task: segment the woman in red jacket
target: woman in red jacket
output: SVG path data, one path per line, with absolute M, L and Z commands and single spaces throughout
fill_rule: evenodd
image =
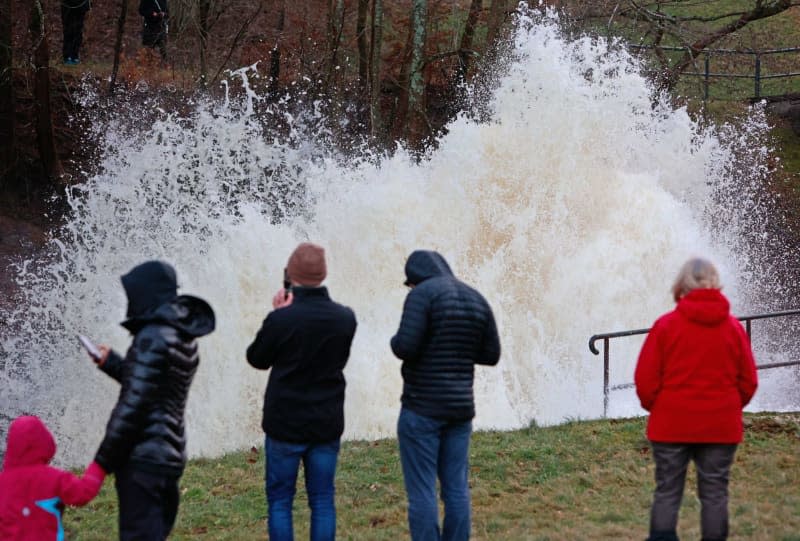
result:
M 650 331 L 640 353 L 635 373 L 636 388 L 642 407 L 650 412 L 647 433 L 653 449 L 656 485 L 651 512 L 649 541 L 678 541 L 676 529 L 688 462 L 694 461 L 697 472 L 698 494 L 701 501 L 701 528 L 703 541 L 724 540 L 728 534 L 728 479 L 736 448 L 743 435 L 742 408 L 750 401 L 757 387 L 756 368 L 748 337 L 738 320 L 730 314 L 728 300 L 722 295 L 718 273 L 710 262 L 697 258 L 684 264 L 672 288 L 676 309 L 659 318 Z
M 105 471 L 93 461 L 87 468 L 82 477 L 78 477 L 69 472 L 48 466 L 56 451 L 55 440 L 42 421 L 35 416 L 22 416 L 12 422 L 8 431 L 6 452 L 2 471 L 0 471 L 0 538 L 4 541 L 63 541 L 64 530 L 61 518 L 64 505 L 83 506 L 97 495 L 104 481 Z

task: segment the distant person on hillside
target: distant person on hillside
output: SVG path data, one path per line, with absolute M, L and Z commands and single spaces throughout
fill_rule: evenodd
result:
M 292 510 L 299 464 L 303 462 L 308 503 L 311 510 L 310 539 L 314 541 L 333 541 L 336 533 L 335 489 L 334 482 L 341 437 L 344 429 L 344 404 L 346 383 L 343 371 L 348 359 L 357 324 L 353 310 L 333 301 L 322 284 L 327 274 L 324 248 L 312 243 L 301 243 L 290 256 L 285 272 L 285 286 L 272 297 L 273 310 L 267 316 L 246 354 L 249 364 L 260 370 L 271 369 L 264 400 L 262 426 L 265 432 L 266 492 L 268 507 L 268 532 L 270 541 L 293 540 Z
M 3 468 L 0 472 L 0 539 L 8 541 L 21 540 L 54 541 L 63 540 L 64 532 L 62 517 L 65 505 L 82 506 L 92 500 L 98 493 L 104 481 L 105 472 L 95 461 L 89 465 L 81 477 L 49 465 L 56 452 L 56 443 L 51 433 L 39 418 L 32 416 L 22 416 L 15 419 L 9 427 Z
M 80 49 L 82 42 L 82 37 L 86 13 L 91 9 L 91 0 L 61 0 L 61 13 L 63 32 L 63 63 L 66 65 L 76 65 L 80 63 Z
M 701 538 L 707 541 L 728 539 L 728 480 L 736 449 L 743 436 L 742 409 L 749 403 L 757 387 L 756 368 L 748 336 L 740 323 L 730 312 L 729 302 L 723 295 L 717 270 L 710 262 L 696 257 L 683 265 L 672 288 L 677 307 L 658 319 L 650 331 L 641 350 L 635 372 L 636 389 L 643 408 L 650 412 L 647 431 L 654 457 L 656 486 L 651 511 L 649 541 L 677 541 L 677 523 L 688 463 L 693 460 L 697 473 L 698 494 L 701 504 Z
M 186 463 L 185 409 L 190 386 L 199 363 L 197 338 L 208 334 L 215 329 L 215 317 L 211 308 L 204 300 L 188 295 L 178 295 L 176 273 L 172 266 L 160 261 L 149 261 L 135 267 L 121 278 L 128 300 L 127 318 L 121 325 L 133 334 L 133 341 L 124 358 L 104 346 L 100 346 L 100 356 L 95 361 L 101 370 L 120 383 L 120 394 L 107 425 L 105 436 L 94 458 L 106 472 L 114 473 L 119 505 L 119 536 L 122 541 L 164 541 L 173 527 L 179 505 L 179 481 Z
M 168 33 L 168 0 L 140 0 L 139 13 L 143 18 L 142 45 L 153 49 L 158 48 L 162 60 L 166 62 L 167 58 L 166 46 Z
M 475 412 L 473 389 L 475 364 L 495 366 L 499 361 L 501 350 L 497 328 L 491 307 L 480 293 L 457 279 L 444 258 L 436 251 L 416 250 L 409 256 L 405 266 L 406 286 L 411 288 L 406 298 L 398 331 L 391 340 L 391 349 L 402 361 L 403 393 L 397 431 L 401 462 L 408 501 L 408 521 L 412 541 L 444 540 L 461 541 L 469 540 L 471 529 L 468 452 Z M 440 534 L 436 488 L 437 475 L 441 486 L 441 498 L 444 504 L 444 518 Z

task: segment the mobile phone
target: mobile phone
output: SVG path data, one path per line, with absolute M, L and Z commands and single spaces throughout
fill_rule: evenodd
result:
M 86 350 L 93 359 L 98 360 L 102 359 L 102 354 L 96 345 L 89 339 L 86 336 L 78 334 L 77 338 L 80 343 Z
M 291 281 L 288 274 L 288 268 L 284 268 L 283 284 L 284 292 L 284 298 L 287 299 L 290 291 L 291 285 Z

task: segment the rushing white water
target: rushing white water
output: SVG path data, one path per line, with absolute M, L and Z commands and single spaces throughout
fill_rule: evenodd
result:
M 512 49 L 513 58 L 488 102 L 489 121 L 479 122 L 464 114 L 452 122 L 435 150 L 419 163 L 402 150 L 384 159 L 336 157 L 313 137 L 265 137 L 253 106 L 258 97 L 249 89 L 242 101 L 198 105 L 189 119 L 167 115 L 139 133 L 124 119 L 109 127 L 98 173 L 85 181 L 72 197 L 72 219 L 53 241 L 59 256 L 27 264 L 19 274 L 28 298 L 18 310 L 4 315 L 9 323 L 1 339 L 0 406 L 8 417 L 24 411 L 41 415 L 57 434 L 63 463 L 87 461 L 100 441 L 118 386 L 93 367 L 73 337 L 77 331 L 124 351 L 130 339 L 119 325 L 126 307 L 119 276 L 144 259 L 161 258 L 176 265 L 182 292 L 204 296 L 217 311 L 218 329 L 201 342 L 201 365 L 192 389 L 187 417 L 191 455 L 217 455 L 261 442 L 261 406 L 267 374 L 249 368 L 243 354 L 268 310 L 289 253 L 298 242 L 309 239 L 327 248 L 331 297 L 354 308 L 360 322 L 347 371 L 346 438 L 379 438 L 393 435 L 401 389 L 399 365 L 387 346 L 399 320 L 404 295 L 403 264 L 413 248 L 439 249 L 460 277 L 483 292 L 495 309 L 504 350 L 500 366 L 476 370 L 477 427 L 506 429 L 602 415 L 602 359 L 589 354 L 587 340 L 593 333 L 645 327 L 670 307 L 669 285 L 683 260 L 701 254 L 717 262 L 736 312 L 749 312 L 751 294 L 743 288 L 759 263 L 742 238 L 749 199 L 740 186 L 736 202 L 729 197 L 734 170 L 742 187 L 764 174 L 761 148 L 741 154 L 765 129 L 758 114 L 741 128 L 701 129 L 683 109 L 673 109 L 656 99 L 633 60 L 601 41 L 564 39 L 553 21 L 521 18 Z M 631 381 L 637 341 L 612 344 L 613 382 Z M 614 414 L 638 413 L 635 399 L 622 393 L 614 401 Z M 284 119 L 292 129 L 301 124 L 287 115 Z

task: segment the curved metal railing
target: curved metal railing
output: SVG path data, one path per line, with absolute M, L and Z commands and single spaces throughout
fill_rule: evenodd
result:
M 619 390 L 634 387 L 634 383 L 627 383 L 610 386 L 610 368 L 609 345 L 610 339 L 615 338 L 646 334 L 650 331 L 650 328 L 597 334 L 590 337 L 588 345 L 591 352 L 596 356 L 600 353 L 595 344 L 598 340 L 603 340 L 603 352 L 604 366 L 603 389 L 604 396 L 603 411 L 603 417 L 607 416 L 610 392 L 615 390 Z M 739 320 L 745 322 L 745 326 L 748 337 L 751 337 L 751 322 L 754 320 L 789 316 L 800 315 L 800 309 L 789 310 L 737 317 Z M 786 362 L 757 365 L 758 370 L 789 366 L 800 365 L 800 360 Z

